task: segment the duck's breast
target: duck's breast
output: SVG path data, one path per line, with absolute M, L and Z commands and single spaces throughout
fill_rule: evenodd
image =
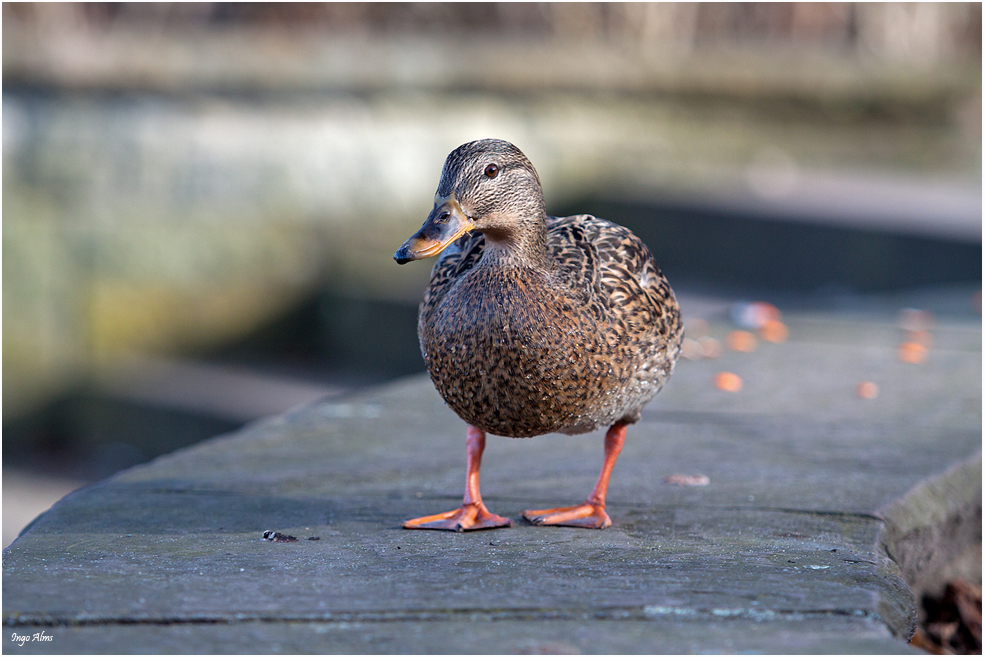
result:
M 600 360 L 599 336 L 593 323 L 582 315 L 570 292 L 543 270 L 516 269 L 494 274 L 475 269 L 458 280 L 435 306 L 422 313 L 420 327 L 422 351 L 431 377 L 443 398 L 465 421 L 493 434 L 520 437 L 539 435 L 583 423 L 587 402 L 602 395 L 611 384 L 611 367 Z

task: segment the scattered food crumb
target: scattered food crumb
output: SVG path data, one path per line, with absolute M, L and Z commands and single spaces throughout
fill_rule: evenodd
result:
M 862 381 L 856 387 L 856 393 L 859 398 L 870 400 L 875 399 L 879 394 L 879 388 L 877 384 L 871 381 Z
M 783 322 L 775 319 L 771 319 L 766 322 L 760 327 L 759 332 L 760 337 L 767 342 L 776 343 L 783 343 L 789 338 L 789 330 Z
M 915 364 L 921 364 L 927 360 L 927 348 L 919 343 L 913 342 L 904 342 L 899 345 L 897 349 L 897 357 L 901 362 Z
M 736 393 L 742 389 L 743 382 L 739 376 L 731 372 L 723 371 L 715 375 L 714 380 L 714 384 L 716 388 L 723 391 Z
M 709 485 L 710 481 L 709 477 L 705 475 L 695 475 L 674 474 L 663 477 L 663 483 L 668 485 L 685 486 L 705 486 Z
M 298 540 L 295 536 L 287 535 L 271 530 L 265 530 L 262 535 L 262 539 L 274 542 L 297 542 Z
M 735 351 L 746 352 L 746 353 L 754 351 L 756 347 L 756 338 L 752 333 L 742 330 L 733 330 L 726 337 L 726 343 L 729 348 Z
M 738 303 L 733 305 L 731 309 L 732 320 L 738 325 L 745 328 L 756 329 L 760 328 L 770 320 L 778 320 L 782 317 L 780 311 L 774 306 L 766 302 L 759 301 L 750 303 Z
M 704 358 L 709 359 L 714 359 L 719 357 L 722 351 L 721 344 L 717 339 L 707 336 L 699 339 L 698 341 L 702 348 L 704 353 Z

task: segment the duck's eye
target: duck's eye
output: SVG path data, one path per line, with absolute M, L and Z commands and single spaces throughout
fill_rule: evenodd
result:
M 491 179 L 495 178 L 499 174 L 499 169 L 498 165 L 494 164 L 489 164 L 484 171 L 484 175 Z

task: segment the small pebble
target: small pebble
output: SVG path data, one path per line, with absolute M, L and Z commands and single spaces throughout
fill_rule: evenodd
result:
M 668 485 L 685 486 L 708 486 L 711 480 L 705 475 L 696 475 L 674 474 L 663 477 L 663 483 Z
M 265 530 L 262 535 L 262 539 L 274 542 L 297 542 L 297 538 L 293 536 L 284 534 L 271 530 Z
M 879 393 L 879 388 L 876 383 L 869 381 L 862 381 L 856 387 L 856 393 L 859 398 L 870 400 L 875 399 Z
M 715 375 L 714 380 L 714 384 L 716 388 L 723 391 L 735 393 L 739 392 L 742 388 L 743 383 L 741 378 L 737 375 L 731 372 L 724 371 Z

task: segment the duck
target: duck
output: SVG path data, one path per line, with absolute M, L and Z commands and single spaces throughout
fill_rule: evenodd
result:
M 478 476 L 487 435 L 528 438 L 556 432 L 575 436 L 605 427 L 602 471 L 583 504 L 523 511 L 522 517 L 534 525 L 605 529 L 613 524 L 605 506 L 610 477 L 625 440 L 627 427 L 640 419 L 642 409 L 670 379 L 681 351 L 683 324 L 677 298 L 646 245 L 629 228 L 586 214 L 564 217 L 548 216 L 541 181 L 531 161 L 512 142 L 484 138 L 454 148 L 444 162 L 431 211 L 421 228 L 403 243 L 393 256 L 398 264 L 437 256 L 419 308 L 418 333 L 422 356 L 434 386 L 449 407 L 466 423 L 466 485 L 462 505 L 450 511 L 406 520 L 403 528 L 466 531 L 510 527 L 513 521 L 490 511 L 482 501 Z

